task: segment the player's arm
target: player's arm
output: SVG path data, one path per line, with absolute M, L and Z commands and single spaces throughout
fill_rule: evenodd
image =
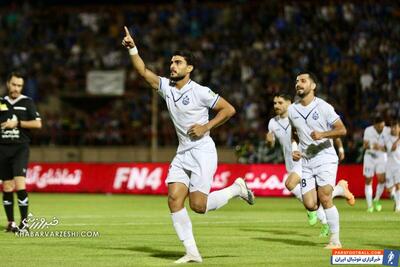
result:
M 34 129 L 38 129 L 42 128 L 42 125 L 41 120 L 27 120 L 29 121 L 21 120 L 9 120 L 7 121 L 2 123 L 1 126 L 2 129 L 13 129 L 19 127 L 19 128 Z
M 314 140 L 320 140 L 324 138 L 330 138 L 332 139 L 344 136 L 347 134 L 347 131 L 343 123 L 340 119 L 337 119 L 332 125 L 332 129 L 328 131 L 322 132 L 313 131 L 311 134 L 311 138 Z
M 335 140 L 334 141 L 338 151 L 339 160 L 342 161 L 344 160 L 345 156 L 343 145 L 341 138 L 335 138 Z
M 399 138 L 392 144 L 391 149 L 391 151 L 395 151 L 397 148 L 397 147 L 400 143 L 400 138 Z
M 217 112 L 216 116 L 211 120 L 207 123 L 203 125 L 196 124 L 190 127 L 188 131 L 188 135 L 192 138 L 196 139 L 202 137 L 206 132 L 219 126 L 223 124 L 236 113 L 236 111 L 234 107 L 227 101 L 224 98 L 220 97 L 219 98 L 217 102 L 213 108 L 213 110 Z
M 129 32 L 128 28 L 125 25 L 124 30 L 125 28 L 125 36 L 122 42 L 123 46 L 129 49 L 129 53 L 130 55 L 131 61 L 135 69 L 139 74 L 141 76 L 145 79 L 147 83 L 149 83 L 152 88 L 157 89 L 159 88 L 160 79 L 159 79 L 158 75 L 157 75 L 147 68 L 144 62 L 140 56 L 139 56 L 136 45 L 132 37 Z
M 272 124 L 273 119 L 271 119 L 268 124 L 268 131 L 265 136 L 265 138 L 266 146 L 271 149 L 275 146 L 275 137 L 274 133 L 272 129 L 273 129 Z
M 267 132 L 265 137 L 266 145 L 269 148 L 273 148 L 275 145 L 275 138 L 273 132 L 269 131 L 270 132 Z
M 291 131 L 292 149 L 292 159 L 295 161 L 299 161 L 301 158 L 301 153 L 298 148 L 299 139 L 296 128 L 294 126 L 292 122 L 289 117 L 289 122 L 291 126 Z

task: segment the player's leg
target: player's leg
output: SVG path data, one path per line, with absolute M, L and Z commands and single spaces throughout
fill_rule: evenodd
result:
M 8 232 L 17 232 L 18 228 L 14 220 L 14 200 L 13 193 L 15 186 L 14 181 L 11 177 L 11 179 L 7 178 L 7 180 L 3 180 L 3 204 L 7 219 L 8 222 L 5 231 Z
M 29 202 L 28 195 L 26 190 L 25 177 L 21 176 L 18 176 L 14 178 L 15 183 L 15 187 L 17 195 L 19 210 L 20 210 L 21 220 L 19 227 L 21 230 L 24 226 L 23 221 L 27 219 Z
M 300 183 L 301 187 L 303 202 L 304 205 L 307 210 L 311 211 L 315 211 L 317 210 L 319 205 L 316 191 L 315 180 L 313 173 L 313 169 L 308 166 L 303 165 L 302 174 L 302 178 Z
M 377 178 L 378 182 L 377 184 L 375 197 L 373 201 L 373 205 L 375 210 L 379 212 L 380 211 L 382 210 L 382 206 L 380 202 L 380 199 L 385 188 L 385 173 L 377 173 Z
M 341 246 L 339 235 L 340 230 L 339 219 L 339 215 L 338 211 L 336 207 L 333 203 L 332 194 L 336 179 L 338 163 L 331 163 L 329 164 L 325 164 L 316 168 L 316 180 L 318 188 L 318 198 L 320 202 L 324 209 L 331 234 L 330 241 L 326 248 L 329 249 L 340 248 Z
M 301 162 L 295 162 L 292 170 L 290 170 L 289 174 L 285 182 L 285 185 L 288 190 L 301 202 L 302 202 L 302 198 L 300 182 L 301 178 Z
M 214 143 L 211 142 L 198 149 L 191 149 L 190 154 L 191 158 L 187 158 L 187 162 L 193 162 L 197 164 L 190 164 L 191 175 L 190 180 L 190 201 L 192 210 L 199 213 L 204 213 L 208 211 L 212 211 L 220 208 L 227 204 L 229 200 L 235 197 L 240 197 L 251 205 L 254 204 L 254 195 L 242 178 L 237 178 L 233 184 L 223 189 L 213 192 L 209 194 L 214 175 L 217 169 L 218 158 Z
M 29 148 L 27 144 L 21 146 L 17 151 L 13 159 L 13 170 L 15 185 L 20 213 L 21 217 L 21 221 L 19 227 L 21 230 L 24 225 L 22 222 L 27 219 L 29 202 L 28 195 L 25 182 L 26 171 L 28 167 L 29 153 Z
M 400 181 L 395 185 L 396 190 L 395 192 L 395 196 L 396 206 L 395 211 L 400 213 Z M 399 179 L 400 180 L 400 176 Z
M 369 154 L 365 154 L 364 156 L 363 163 L 363 175 L 365 178 L 365 196 L 367 204 L 367 212 L 373 212 L 372 200 L 373 196 L 373 192 L 372 183 L 375 170 L 375 163 L 373 158 Z
M 340 196 L 346 198 L 347 203 L 351 206 L 354 206 L 355 204 L 355 200 L 354 196 L 349 189 L 348 184 L 348 183 L 346 180 L 342 179 L 336 185 L 333 190 L 332 197 L 333 198 Z
M 168 184 L 168 203 L 171 213 L 174 228 L 179 238 L 182 242 L 185 248 L 186 252 L 184 256 L 176 261 L 176 263 L 184 263 L 192 261 L 201 262 L 202 260 L 195 241 L 192 228 L 192 224 L 190 218 L 186 209 L 184 206 L 184 202 L 188 194 L 188 187 L 182 183 L 176 182 Z
M 10 160 L 10 148 L 5 146 L 0 146 L 0 151 L 1 149 L 0 156 L 0 178 L 3 182 L 3 204 L 7 219 L 7 223 L 6 230 L 8 232 L 17 232 L 18 229 L 14 221 L 14 200 L 13 193 L 15 186 L 13 178 L 13 172 Z
M 168 188 L 168 205 L 171 213 L 171 217 L 173 224 L 173 226 L 179 238 L 182 242 L 186 251 L 185 256 L 178 260 L 178 263 L 188 262 L 199 258 L 201 259 L 199 252 L 197 248 L 193 233 L 191 220 L 184 205 L 185 200 L 189 192 L 189 177 L 187 172 L 183 167 L 183 162 L 185 158 L 185 154 L 177 154 L 171 164 L 166 181 Z M 187 259 L 191 256 L 195 259 Z
M 303 202 L 301 191 L 300 180 L 301 182 L 301 162 L 295 162 L 293 169 L 292 169 L 287 178 L 285 182 L 285 185 L 288 190 L 301 202 Z M 307 214 L 308 222 L 311 226 L 316 224 L 318 219 L 317 212 L 315 211 L 308 211 L 307 209 Z

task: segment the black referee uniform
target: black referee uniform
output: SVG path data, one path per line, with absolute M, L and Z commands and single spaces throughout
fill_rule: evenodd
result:
M 30 130 L 25 128 L 21 128 L 19 122 L 17 127 L 12 129 L 0 129 L 0 179 L 4 181 L 11 180 L 15 177 L 19 176 L 26 177 L 29 157 Z M 7 96 L 3 98 L 0 98 L 0 123 L 6 122 L 8 120 L 29 121 L 36 120 L 41 120 L 40 116 L 36 109 L 35 105 L 32 99 L 21 94 L 17 99 L 11 99 Z M 3 192 L 3 205 L 4 205 L 9 223 L 14 221 L 12 192 Z M 21 219 L 26 218 L 28 207 L 28 199 L 26 190 L 17 191 L 18 203 L 21 213 Z

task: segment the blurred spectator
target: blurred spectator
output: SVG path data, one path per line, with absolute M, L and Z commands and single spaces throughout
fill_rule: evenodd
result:
M 35 136 L 34 143 L 44 145 L 146 145 L 150 144 L 151 91 L 132 71 L 127 53 L 120 45 L 123 25 L 128 25 L 137 37 L 138 47 L 149 66 L 161 75 L 168 76 L 169 62 L 165 58 L 178 48 L 190 48 L 198 58 L 193 78 L 200 83 L 211 85 L 212 89 L 225 96 L 237 109 L 237 115 L 225 125 L 212 134 L 217 144 L 240 148 L 238 154 L 240 161 L 253 162 L 271 161 L 262 144 L 268 120 L 272 115 L 272 95 L 279 90 L 293 90 L 296 73 L 303 69 L 314 71 L 323 83 L 317 94 L 334 102 L 349 130 L 345 143 L 349 162 L 360 162 L 362 131 L 369 123 L 371 111 L 379 111 L 387 118 L 400 114 L 400 37 L 400 8 L 398 2 L 360 1 L 284 1 L 255 1 L 215 2 L 179 1 L 174 4 L 157 5 L 145 1 L 141 4 L 121 6 L 116 5 L 76 6 L 69 4 L 65 6 L 43 6 L 33 1 L 22 4 L 0 5 L 0 76 L 3 81 L 10 69 L 19 69 L 27 74 L 26 94 L 38 100 L 46 130 Z M 104 70 L 125 68 L 128 72 L 126 83 L 126 94 L 122 97 L 99 98 L 87 96 L 84 92 L 86 73 L 91 70 Z M 167 119 L 165 106 L 160 105 L 159 120 L 159 144 L 164 146 L 173 145 L 175 133 L 171 122 Z M 59 106 L 53 99 L 61 99 Z

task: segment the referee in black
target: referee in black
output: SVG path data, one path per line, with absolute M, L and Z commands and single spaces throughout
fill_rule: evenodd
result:
M 28 210 L 28 196 L 26 190 L 25 180 L 29 157 L 30 129 L 38 129 L 42 127 L 41 119 L 32 99 L 22 94 L 21 94 L 24 83 L 24 79 L 22 75 L 16 72 L 12 72 L 7 78 L 7 96 L 0 99 L 0 121 L 1 125 L 0 134 L 0 178 L 3 182 L 3 203 L 8 221 L 6 232 L 17 232 L 22 226 L 22 221 L 27 218 Z M 16 190 L 21 217 L 21 223 L 18 228 L 14 220 L 14 199 L 13 195 L 14 189 Z

